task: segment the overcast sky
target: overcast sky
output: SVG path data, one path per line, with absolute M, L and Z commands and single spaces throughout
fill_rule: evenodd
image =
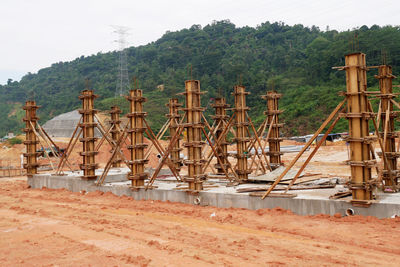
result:
M 117 49 L 116 37 L 110 25 L 123 25 L 131 28 L 131 33 L 128 39 L 130 46 L 142 45 L 158 39 L 168 30 L 172 31 L 188 28 L 194 24 L 206 25 L 215 20 L 228 19 L 237 26 L 256 26 L 266 21 L 282 21 L 289 25 L 300 24 L 307 26 L 315 25 L 324 31 L 329 24 L 330 29 L 345 30 L 364 25 L 400 25 L 400 0 L 305 0 L 301 1 L 287 0 L 185 0 L 146 0 L 142 1 L 122 0 L 13 0 L 0 0 L 0 84 L 4 84 L 9 77 L 17 81 L 28 72 L 35 72 L 56 62 L 72 60 L 82 55 L 89 55 Z

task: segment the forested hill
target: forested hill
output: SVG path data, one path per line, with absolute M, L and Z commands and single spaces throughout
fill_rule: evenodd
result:
M 149 99 L 145 107 L 152 125 L 156 130 L 163 124 L 166 111 L 165 104 L 170 96 L 184 90 L 184 80 L 191 78 L 200 80 L 202 90 L 208 92 L 203 97 L 203 106 L 209 106 L 210 100 L 221 92 L 228 98 L 228 102 L 233 103 L 232 87 L 240 81 L 251 93 L 248 97 L 248 104 L 251 108 L 250 115 L 257 123 L 262 121 L 265 102 L 259 97 L 272 87 L 285 95 L 281 100 L 281 108 L 285 110 L 282 116 L 287 134 L 304 134 L 313 132 L 336 105 L 340 99 L 337 93 L 345 89 L 345 76 L 343 71 L 332 70 L 331 67 L 344 65 L 344 54 L 358 50 L 367 54 L 367 65 L 379 65 L 382 61 L 382 50 L 386 55 L 386 62 L 393 66 L 393 74 L 398 74 L 400 70 L 400 28 L 393 26 L 363 26 L 356 30 L 341 32 L 327 29 L 323 31 L 315 27 L 310 28 L 299 25 L 289 26 L 282 23 L 264 23 L 256 27 L 237 27 L 228 21 L 218 21 L 204 27 L 197 25 L 175 32 L 167 32 L 158 40 L 143 46 L 127 48 L 129 75 L 138 77 L 139 85 Z M 105 110 L 115 103 L 122 103 L 126 109 L 126 102 L 122 98 L 114 99 L 116 83 L 118 53 L 111 52 L 78 58 L 70 62 L 60 62 L 41 70 L 36 74 L 27 74 L 18 82 L 9 80 L 8 84 L 0 87 L 0 136 L 10 130 L 17 131 L 22 127 L 21 120 L 23 114 L 21 107 L 26 98 L 33 96 L 41 107 L 39 113 L 42 123 L 58 114 L 77 108 L 80 104 L 78 97 L 80 91 L 84 89 L 85 78 L 90 78 L 91 86 L 100 97 L 95 104 L 97 108 Z M 368 86 L 373 88 L 377 84 L 373 76 L 377 70 L 370 70 L 368 74 Z M 346 129 L 344 120 L 336 130 Z M 156 88 L 164 87 L 163 92 Z

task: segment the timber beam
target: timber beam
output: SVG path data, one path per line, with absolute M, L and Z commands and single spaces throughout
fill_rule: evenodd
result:
M 111 117 L 110 125 L 111 129 L 110 131 L 111 133 L 111 137 L 114 142 L 117 143 L 120 138 L 121 134 L 121 130 L 120 123 L 121 125 L 120 115 L 122 112 L 119 108 L 118 106 L 112 106 L 110 111 Z M 112 167 L 121 167 L 121 162 L 122 160 L 118 152 L 114 159 L 112 165 Z M 113 153 L 113 149 L 112 148 L 111 153 Z
M 216 141 L 222 138 L 222 140 L 217 144 L 216 151 L 221 160 L 222 163 L 216 163 L 214 166 L 217 170 L 217 174 L 223 175 L 225 174 L 224 170 L 221 165 L 222 164 L 226 170 L 230 165 L 227 159 L 228 155 L 228 144 L 227 140 L 226 135 L 223 135 L 224 127 L 228 123 L 229 117 L 226 112 L 226 109 L 230 106 L 226 102 L 225 98 L 221 97 L 222 98 L 215 98 L 215 102 L 212 106 L 215 110 L 215 115 L 211 117 L 215 121 L 214 125 L 216 125 L 216 129 L 212 129 L 215 131 L 215 135 Z
M 246 105 L 246 96 L 250 93 L 245 91 L 245 86 L 238 85 L 234 87 L 233 93 L 235 100 L 235 106 L 233 109 L 235 113 L 235 120 L 236 138 L 235 138 L 237 149 L 236 157 L 237 159 L 237 165 L 236 172 L 240 181 L 248 181 L 248 176 L 252 171 L 248 167 L 248 162 L 249 152 L 247 148 L 248 142 L 251 140 L 248 134 L 249 130 L 248 129 L 249 123 L 246 118 L 246 112 L 250 109 Z
M 97 178 L 94 171 L 98 168 L 98 164 L 96 164 L 95 157 L 98 153 L 95 149 L 95 143 L 97 139 L 94 135 L 97 124 L 95 121 L 94 116 L 97 112 L 94 108 L 94 99 L 99 97 L 93 93 L 93 90 L 84 90 L 79 97 L 82 102 L 82 107 L 79 111 L 82 117 L 82 122 L 78 125 L 82 128 L 83 137 L 79 139 L 82 143 L 82 152 L 79 153 L 82 157 L 82 164 L 80 164 L 80 169 L 83 170 L 83 174 L 82 178 L 90 180 Z
M 200 90 L 200 81 L 196 80 L 187 80 L 185 83 L 185 92 L 183 93 L 185 96 L 186 104 L 185 108 L 182 108 L 185 112 L 186 123 L 182 123 L 181 127 L 185 128 L 187 141 L 183 144 L 187 149 L 187 160 L 182 161 L 188 168 L 188 175 L 184 177 L 184 181 L 188 183 L 188 189 L 192 191 L 198 191 L 203 190 L 203 182 L 206 178 L 206 176 L 203 172 L 203 167 L 204 161 L 201 154 L 203 145 L 206 143 L 202 141 L 202 131 L 204 128 L 202 121 L 202 113 L 205 109 L 201 107 L 200 95 L 203 94 Z
M 279 123 L 279 116 L 283 111 L 279 109 L 279 99 L 283 96 L 275 91 L 268 91 L 267 94 L 262 96 L 263 99 L 267 100 L 267 111 L 264 111 L 264 114 L 267 115 L 267 126 L 271 126 L 271 131 L 268 139 L 269 147 L 269 151 L 265 153 L 270 156 L 270 164 L 272 169 L 275 169 L 282 165 L 282 161 L 281 156 L 283 154 L 280 149 L 280 143 L 282 142 L 282 138 L 280 136 L 280 128 L 284 125 Z
M 40 166 L 37 159 L 40 152 L 37 152 L 37 146 L 39 142 L 35 133 L 36 132 L 37 122 L 39 118 L 36 116 L 36 112 L 39 106 L 37 106 L 35 101 L 26 101 L 25 105 L 23 108 L 25 111 L 25 116 L 23 120 L 27 126 L 22 130 L 26 133 L 26 139 L 23 143 L 25 144 L 26 148 L 26 153 L 23 153 L 23 155 L 26 159 L 24 165 L 23 165 L 26 171 L 28 177 L 32 177 L 33 174 L 37 174 L 37 168 Z
M 379 79 L 379 85 L 381 94 L 377 96 L 381 99 L 380 104 L 380 117 L 379 119 L 383 124 L 382 130 L 379 134 L 381 139 L 383 140 L 384 152 L 388 161 L 384 161 L 384 164 L 382 172 L 382 179 L 384 187 L 384 191 L 391 191 L 391 187 L 398 185 L 398 178 L 400 177 L 400 173 L 397 169 L 397 159 L 400 155 L 396 151 L 395 140 L 397 136 L 395 129 L 394 120 L 398 114 L 393 111 L 393 104 L 391 100 L 395 97 L 392 86 L 392 79 L 396 77 L 392 75 L 392 70 L 391 66 L 385 65 L 378 66 L 378 74 L 375 78 Z M 392 180 L 389 174 L 392 172 Z M 380 154 L 381 158 L 382 154 Z
M 366 92 L 367 91 L 366 64 L 365 54 L 361 53 L 354 53 L 345 56 L 346 85 L 347 87 L 347 112 L 346 117 L 349 122 L 349 137 L 347 140 L 350 144 L 350 159 L 349 163 L 351 168 L 351 180 L 349 186 L 352 191 L 352 200 L 354 205 L 368 205 L 373 198 L 372 192 L 374 185 L 371 175 L 371 168 L 375 168 L 376 162 L 371 157 L 371 143 L 372 139 L 369 135 L 369 116 L 362 116 L 369 113 L 369 104 Z
M 171 98 L 167 104 L 166 105 L 169 109 L 169 113 L 165 115 L 170 121 L 169 126 L 169 132 L 170 136 L 168 137 L 169 141 L 170 143 L 172 138 L 176 134 L 179 123 L 181 116 L 178 111 L 179 109 L 182 105 L 183 104 L 179 102 L 177 98 Z M 180 157 L 180 153 L 183 149 L 180 146 L 180 137 L 178 137 L 178 139 L 175 143 L 171 150 L 170 155 L 171 162 L 173 163 L 175 169 L 179 172 L 183 163 L 182 164 L 182 160 Z
M 145 172 L 145 165 L 148 161 L 145 157 L 144 150 L 148 145 L 144 143 L 144 136 L 143 134 L 147 129 L 144 124 L 144 117 L 148 114 L 145 112 L 143 112 L 143 104 L 146 100 L 142 94 L 142 90 L 138 89 L 129 91 L 129 95 L 126 97 L 129 102 L 130 112 L 127 116 L 129 120 L 129 128 L 127 131 L 130 137 L 130 145 L 127 147 L 130 151 L 130 160 L 128 163 L 130 167 L 130 172 L 127 179 L 131 180 L 131 185 L 132 189 L 136 189 L 144 187 L 144 182 L 148 177 L 148 173 Z

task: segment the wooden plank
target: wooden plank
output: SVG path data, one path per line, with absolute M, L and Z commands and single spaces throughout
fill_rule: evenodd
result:
M 293 186 L 288 190 L 309 190 L 322 189 L 326 189 L 335 188 L 337 184 L 330 183 L 326 183 L 328 184 L 314 185 L 301 185 Z M 238 193 L 256 192 L 260 191 L 265 192 L 271 188 L 270 186 L 268 187 L 258 187 L 240 188 L 235 191 Z M 286 193 L 288 186 L 278 185 L 273 188 L 274 191 L 285 191 L 285 193 Z
M 295 183 L 297 179 L 308 164 L 316 153 L 320 147 L 325 141 L 329 134 L 333 129 L 338 121 L 339 121 L 340 117 L 338 116 L 333 122 L 325 133 L 321 140 L 319 141 L 314 149 L 300 168 L 293 179 L 290 183 L 288 187 L 288 189 Z
M 221 168 L 225 174 L 226 178 L 226 179 L 230 180 L 230 178 L 229 174 L 225 168 L 224 165 L 224 163 L 218 155 L 217 151 L 216 150 L 212 144 L 211 141 L 207 135 L 207 134 L 203 127 L 202 130 L 206 138 L 209 143 L 209 145 L 211 148 L 214 154 L 217 159 L 218 162 L 221 166 Z M 205 119 L 205 122 L 208 126 L 208 124 Z M 232 171 L 234 174 L 233 168 Z M 229 165 L 230 167 L 230 164 Z
M 273 187 L 277 185 L 280 181 L 286 174 L 294 165 L 301 156 L 311 144 L 317 137 L 320 133 L 329 123 L 338 112 L 347 100 L 345 98 L 343 101 L 339 103 L 337 107 L 334 110 L 328 117 L 313 136 L 296 156 L 292 161 L 286 168 L 285 170 L 280 176 L 274 183 L 272 187 L 266 193 L 262 198 L 263 199 L 268 196 L 268 195 L 273 189 Z
M 269 161 L 264 151 L 260 140 L 259 137 L 250 117 L 246 111 L 245 114 L 247 118 L 254 133 L 254 137 L 255 137 L 261 149 L 261 153 L 264 157 L 264 159 L 267 165 L 269 170 L 272 171 L 272 169 L 270 165 Z M 256 154 L 258 152 L 256 148 L 255 151 Z M 266 168 L 263 165 L 261 166 L 264 168 Z M 260 163 L 262 164 L 262 162 L 260 159 Z
M 283 166 L 279 166 L 278 168 L 271 172 L 267 173 L 266 174 L 254 177 L 249 177 L 249 180 L 254 181 L 258 181 L 273 182 L 285 171 L 285 167 Z M 281 179 L 281 181 L 291 180 L 294 176 L 295 176 L 296 172 L 295 170 L 289 170 Z
M 236 190 L 237 193 L 241 193 L 254 192 L 260 191 L 264 192 L 269 188 L 267 187 L 249 187 L 245 188 L 240 188 Z M 278 186 L 274 189 L 277 190 L 282 189 L 282 190 L 286 188 L 286 187 L 283 188 L 282 186 Z
M 303 177 L 299 178 L 294 182 L 292 183 L 293 180 L 291 181 L 283 181 L 279 183 L 282 184 L 287 184 L 287 185 L 291 184 L 291 183 L 296 185 L 297 184 L 305 183 L 308 182 L 318 180 L 322 178 L 329 178 L 323 175 L 317 175 L 319 176 Z
M 287 193 L 271 193 L 267 196 L 274 198 L 292 198 L 297 197 L 297 194 Z M 254 193 L 249 193 L 249 196 L 260 197 L 262 197 L 264 193 L 262 192 L 252 192 Z
M 226 179 L 226 175 L 224 174 L 215 174 L 207 173 L 207 177 L 209 178 L 220 179 Z M 230 178 L 234 179 L 236 178 L 232 175 L 228 177 L 230 177 Z
M 329 199 L 338 199 L 343 198 L 349 196 L 353 195 L 352 194 L 352 192 L 350 191 L 345 191 L 347 192 L 341 192 L 335 193 L 335 194 L 330 196 Z
M 206 135 L 209 145 L 212 149 L 213 153 L 217 158 L 221 166 L 221 168 L 225 174 L 227 179 L 230 177 L 228 173 L 224 167 L 223 164 L 226 163 L 228 167 L 231 171 L 234 177 L 234 179 L 238 181 L 239 179 L 238 175 L 236 174 L 227 158 L 228 157 L 225 157 L 225 161 L 221 161 L 223 160 L 219 158 L 216 152 L 217 152 L 213 147 L 212 143 L 211 142 Z M 214 140 L 219 140 L 220 140 L 219 136 L 218 139 L 217 138 L 211 131 L 211 130 L 210 126 L 205 117 L 203 113 L 202 116 L 204 123 L 211 133 Z M 206 134 L 204 128 L 203 130 L 204 134 Z M 215 147 L 217 147 L 218 143 L 217 141 Z M 205 168 L 204 167 L 203 172 L 205 172 Z M 221 139 L 224 140 L 224 139 L 225 138 Z
M 378 137 L 378 141 L 381 148 L 382 153 L 382 157 L 387 167 L 388 165 L 389 175 L 389 179 L 391 180 L 392 184 L 392 189 L 396 192 L 397 190 L 392 173 L 392 169 L 390 168 L 389 167 L 389 163 L 387 158 L 386 155 L 384 146 L 383 146 L 381 138 L 379 138 L 379 125 L 377 125 L 375 120 L 373 117 L 372 120 L 375 130 L 375 132 Z M 372 105 L 368 100 L 368 107 L 369 111 L 373 113 L 373 110 Z M 395 103 L 394 100 L 393 102 Z
M 219 146 L 223 139 L 227 133 L 227 131 L 231 128 L 233 120 L 235 116 L 235 113 L 234 113 L 229 120 L 227 125 L 225 127 L 221 135 L 215 143 L 215 146 Z M 213 151 L 210 151 L 207 157 L 207 161 L 206 163 L 203 167 L 204 173 L 205 171 L 211 162 L 212 159 L 214 155 L 212 152 Z
M 165 152 L 164 148 L 162 147 L 147 121 L 143 118 L 143 122 L 144 122 L 147 128 L 146 133 L 147 133 L 149 138 L 156 148 L 160 154 L 161 155 L 163 155 Z M 169 157 L 167 157 L 166 162 L 167 166 L 168 166 L 175 177 L 178 181 L 182 181 L 183 180 L 180 175 L 178 170 L 175 167 L 173 163 Z M 178 139 L 179 141 L 179 136 Z
M 266 147 L 272 126 L 272 123 L 270 126 L 267 135 L 266 139 L 263 138 L 263 135 L 267 126 L 268 118 L 269 117 L 267 117 L 260 126 L 258 130 L 257 129 L 258 134 L 264 142 L 264 146 L 260 148 L 262 150 L 260 151 L 265 151 L 265 147 Z M 250 146 L 249 145 L 249 150 L 250 152 L 252 148 L 257 149 L 255 145 L 257 140 L 253 139 Z M 253 157 L 250 165 L 250 169 L 252 169 L 255 160 Z

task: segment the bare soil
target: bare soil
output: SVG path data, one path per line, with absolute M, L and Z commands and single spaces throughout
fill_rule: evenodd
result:
M 344 163 L 348 158 L 348 148 L 344 142 L 338 142 L 334 143 L 328 142 L 326 146 L 322 146 L 307 167 L 304 172 L 313 173 L 319 173 L 327 175 L 335 175 L 345 177 L 350 176 L 350 167 Z M 21 163 L 20 155 L 25 151 L 25 147 L 22 143 L 11 147 L 4 146 L 0 146 L 0 166 L 11 166 L 20 167 Z M 105 141 L 100 148 L 99 153 L 96 157 L 96 161 L 100 168 L 104 168 L 110 157 L 111 146 Z M 69 161 L 73 170 L 79 170 L 79 165 L 82 159 L 78 152 L 82 151 L 82 142 L 77 142 L 69 158 Z M 156 168 L 159 162 L 159 158 L 157 158 L 158 151 L 153 146 L 147 167 Z M 314 147 L 312 145 L 310 150 L 305 152 L 293 168 L 300 168 Z M 66 148 L 70 138 L 54 138 L 55 143 L 61 148 Z M 282 158 L 284 164 L 288 165 L 293 158 L 298 154 L 296 153 L 285 153 Z M 292 145 L 304 145 L 304 143 L 299 143 L 289 140 L 284 140 L 281 145 L 283 146 Z M 50 168 L 50 163 L 48 159 L 43 157 L 38 160 L 41 165 L 48 165 Z M 130 159 L 129 150 L 124 146 L 122 150 L 126 158 Z M 165 148 L 169 145 L 167 140 L 161 140 L 160 143 Z M 54 167 L 58 165 L 58 160 L 51 158 Z M 235 151 L 235 145 L 230 145 L 228 151 Z M 232 156 L 229 160 L 234 165 L 236 161 Z M 145 141 L 150 147 L 151 143 L 147 138 Z M 215 157 L 210 165 L 217 163 Z M 205 154 L 206 156 L 211 149 L 209 147 Z M 181 171 L 186 172 L 186 168 L 184 166 Z M 67 165 L 64 170 L 70 170 Z M 187 153 L 184 149 L 181 153 Z M 211 172 L 211 168 L 206 171 Z
M 15 179 L 4 178 L 0 180 L 0 266 L 203 266 L 207 265 L 230 266 L 363 266 L 400 266 L 400 218 L 382 219 L 360 216 L 346 217 L 321 215 L 313 216 L 299 216 L 280 208 L 259 210 L 227 209 L 195 206 L 169 202 L 135 200 L 129 197 L 118 197 L 109 193 L 94 192 L 90 193 L 73 193 L 66 190 L 29 189 L 24 178 Z

